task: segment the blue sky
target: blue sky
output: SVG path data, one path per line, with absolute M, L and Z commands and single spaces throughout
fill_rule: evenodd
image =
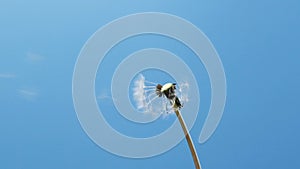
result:
M 0 108 L 0 168 L 12 169 L 33 168 L 132 168 L 194 168 L 185 140 L 167 153 L 151 158 L 143 159 L 129 159 L 110 154 L 93 143 L 81 128 L 74 109 L 72 98 L 72 77 L 76 60 L 82 47 L 90 36 L 102 26 L 119 17 L 139 12 L 164 12 L 179 16 L 190 21 L 205 33 L 215 46 L 223 63 L 227 80 L 227 100 L 223 118 L 214 135 L 204 144 L 198 144 L 197 140 L 207 113 L 210 102 L 209 79 L 201 63 L 185 60 L 192 70 L 200 70 L 196 78 L 201 92 L 201 106 L 196 123 L 191 132 L 203 168 L 217 169 L 222 168 L 299 168 L 300 164 L 298 158 L 300 151 L 299 119 L 300 71 L 300 54 L 299 50 L 300 28 L 299 20 L 300 14 L 300 4 L 297 0 L 278 1 L 222 1 L 218 0 L 208 1 L 144 1 L 135 2 L 125 0 L 121 2 L 113 1 L 108 2 L 94 1 L 50 1 L 46 2 L 30 0 L 25 2 L 4 0 L 0 2 Z M 187 52 L 185 48 L 179 48 L 177 42 L 163 43 L 165 38 L 151 37 L 137 37 L 120 45 L 120 52 L 128 53 L 143 47 L 161 47 L 179 54 Z M 131 130 L 133 127 L 115 119 L 111 118 L 111 122 L 116 125 L 115 127 L 134 134 Z M 97 76 L 96 83 L 100 85 L 96 92 L 106 91 L 105 84 L 101 85 L 101 78 L 110 79 L 109 73 L 103 77 Z M 114 70 L 110 66 L 118 63 L 117 59 L 107 59 L 107 65 L 102 69 Z M 104 109 L 112 104 L 107 99 L 102 105 Z M 129 48 L 122 49 L 127 43 Z

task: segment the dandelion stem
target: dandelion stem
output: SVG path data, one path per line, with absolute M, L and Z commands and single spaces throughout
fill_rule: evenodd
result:
M 176 115 L 180 123 L 186 138 L 189 148 L 193 158 L 194 164 L 196 169 L 201 169 L 201 167 L 199 159 L 197 155 L 197 153 L 192 140 L 186 125 L 183 119 L 179 110 L 175 110 Z

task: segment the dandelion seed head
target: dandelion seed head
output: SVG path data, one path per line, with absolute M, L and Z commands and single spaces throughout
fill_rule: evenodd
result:
M 162 114 L 162 118 L 165 118 L 171 114 L 175 114 L 172 106 L 167 98 L 163 96 L 159 98 L 155 91 L 156 87 L 157 84 L 152 82 L 146 81 L 145 77 L 141 74 L 139 74 L 135 80 L 134 82 L 133 91 L 133 97 L 137 110 L 144 113 L 148 113 L 153 115 Z M 177 85 L 176 95 L 183 104 L 188 102 L 189 101 L 188 96 L 188 92 L 189 86 L 188 82 L 182 82 Z

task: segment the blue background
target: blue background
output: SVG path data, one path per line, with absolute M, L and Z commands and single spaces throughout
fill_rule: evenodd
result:
M 186 61 L 193 68 L 199 67 L 202 73 L 197 78 L 201 92 L 201 108 L 195 125 L 191 131 L 203 169 L 236 168 L 299 168 L 300 140 L 299 106 L 300 84 L 300 54 L 299 50 L 300 28 L 300 2 L 295 0 L 249 1 L 190 1 L 186 2 L 170 0 L 160 1 L 112 1 L 108 2 L 94 1 L 15 1 L 1 0 L 0 5 L 0 119 L 0 168 L 6 169 L 15 168 L 71 168 L 76 169 L 91 168 L 194 168 L 185 140 L 167 153 L 151 158 L 143 159 L 130 159 L 116 156 L 103 150 L 91 141 L 81 128 L 73 107 L 72 96 L 72 78 L 74 66 L 80 50 L 86 41 L 96 30 L 113 20 L 132 13 L 153 11 L 174 14 L 190 21 L 204 32 L 212 42 L 217 50 L 224 65 L 227 81 L 227 101 L 223 119 L 213 136 L 204 144 L 198 144 L 197 140 L 209 106 L 210 92 L 208 79 L 201 63 Z M 175 45 L 162 45 L 162 47 L 180 52 Z M 133 49 L 139 39 L 134 39 L 129 46 Z M 156 42 L 152 39 L 151 43 L 161 47 Z M 118 121 L 114 121 L 116 127 L 123 127 L 118 125 Z M 99 82 L 99 75 L 95 81 Z M 95 90 L 101 92 L 101 88 Z

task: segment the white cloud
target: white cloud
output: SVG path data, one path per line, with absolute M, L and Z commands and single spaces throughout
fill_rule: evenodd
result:
M 45 59 L 45 57 L 39 54 L 31 52 L 27 52 L 26 57 L 26 59 L 32 62 L 39 62 Z
M 27 100 L 31 100 L 31 101 L 36 99 L 38 96 L 39 95 L 37 91 L 36 90 L 32 90 L 31 88 L 31 90 L 27 89 L 21 89 L 17 90 L 18 94 L 22 97 Z
M 99 95 L 98 94 L 97 99 L 101 100 L 108 99 L 112 99 L 112 97 L 104 93 L 103 93 Z
M 0 78 L 11 79 L 16 77 L 16 75 L 15 74 L 7 73 L 0 73 Z

